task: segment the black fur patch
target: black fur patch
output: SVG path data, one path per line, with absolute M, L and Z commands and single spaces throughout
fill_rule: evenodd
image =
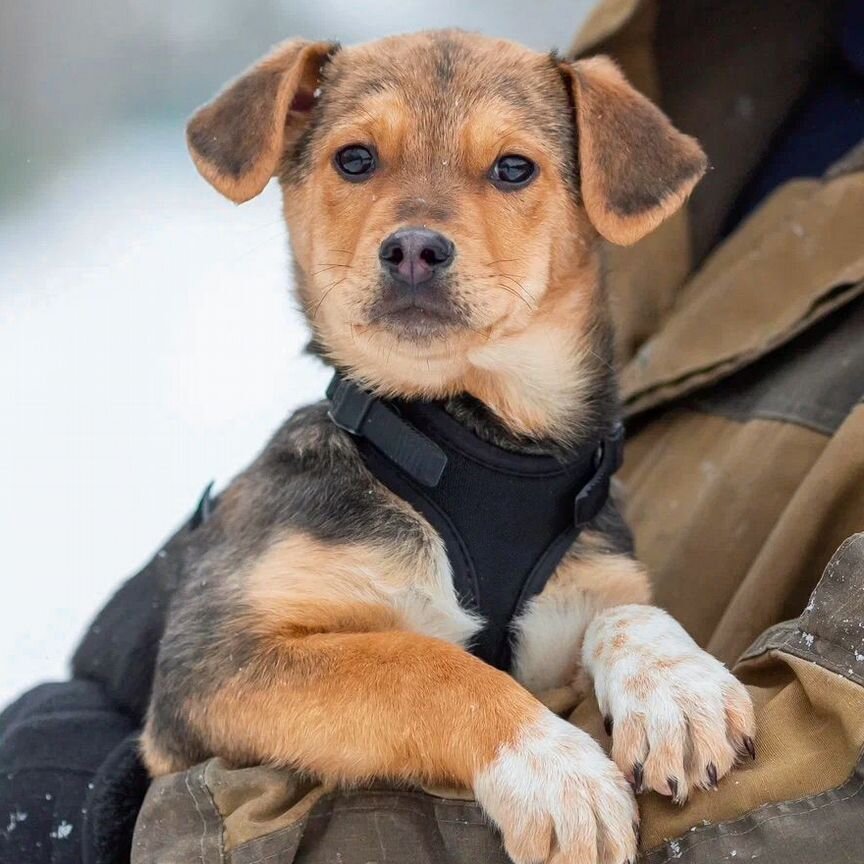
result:
M 438 79 L 443 85 L 448 85 L 452 82 L 459 63 L 464 62 L 464 49 L 445 34 L 441 34 L 436 40 L 435 49 L 436 47 L 435 72 Z

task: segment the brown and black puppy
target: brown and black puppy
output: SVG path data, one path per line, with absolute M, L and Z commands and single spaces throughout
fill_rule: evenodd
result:
M 256 462 L 230 485 L 198 537 L 199 555 L 176 601 L 163 645 L 142 749 L 153 775 L 180 770 L 215 754 L 238 764 L 279 763 L 347 784 L 376 778 L 466 785 L 497 824 L 514 861 L 622 862 L 635 856 L 637 814 L 630 784 L 684 800 L 692 788 L 713 786 L 752 745 L 753 713 L 746 690 L 664 613 L 650 606 L 647 576 L 627 550 L 610 504 L 582 534 L 543 589 L 511 624 L 515 647 L 511 676 L 486 665 L 464 649 L 484 622 L 458 602 L 443 540 L 423 517 L 370 475 L 351 436 L 330 422 L 324 402 L 299 411 L 279 431 Z M 616 418 L 610 332 L 598 261 L 598 242 L 634 243 L 680 207 L 706 167 L 702 150 L 630 86 L 610 61 L 601 57 L 570 63 L 504 42 L 456 32 L 433 32 L 348 48 L 297 40 L 283 44 L 199 111 L 189 124 L 189 146 L 199 170 L 219 191 L 238 203 L 253 197 L 276 175 L 283 189 L 298 291 L 317 353 L 352 379 L 385 398 L 438 400 L 473 433 L 506 449 L 563 455 L 607 433 Z M 590 680 L 614 733 L 611 761 L 588 735 L 559 718 L 537 697 Z

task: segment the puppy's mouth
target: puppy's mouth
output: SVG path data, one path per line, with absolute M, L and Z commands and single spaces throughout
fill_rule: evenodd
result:
M 466 324 L 464 311 L 440 291 L 415 290 L 407 292 L 386 292 L 371 306 L 368 321 L 369 326 L 385 330 L 400 339 L 419 341 L 426 341 L 443 338 Z

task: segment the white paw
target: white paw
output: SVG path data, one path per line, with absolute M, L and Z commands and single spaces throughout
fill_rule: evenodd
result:
M 683 803 L 693 788 L 713 788 L 740 758 L 748 754 L 755 759 L 755 723 L 752 702 L 746 689 L 723 664 L 698 647 L 682 627 L 663 610 L 645 606 L 622 606 L 599 615 L 586 632 L 583 654 L 584 664 L 594 679 L 597 698 L 613 740 L 612 757 L 639 793 L 647 787 Z
M 502 832 L 506 851 L 516 864 L 599 864 L 623 864 L 636 858 L 638 813 L 632 791 L 623 775 L 590 736 L 548 711 L 544 711 L 540 720 L 525 731 L 517 742 L 501 749 L 496 758 L 476 776 L 474 786 L 476 799 Z

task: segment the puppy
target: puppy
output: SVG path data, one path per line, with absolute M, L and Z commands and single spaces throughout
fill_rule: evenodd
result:
M 257 460 L 220 495 L 213 514 L 198 531 L 161 648 L 142 750 L 152 775 L 178 771 L 216 754 L 240 766 L 265 762 L 289 765 L 334 782 L 395 781 L 467 786 L 497 826 L 513 861 L 622 862 L 637 854 L 635 792 L 648 788 L 683 803 L 693 789 L 712 787 L 753 744 L 754 716 L 746 690 L 662 611 L 649 605 L 649 582 L 606 495 L 616 418 L 610 325 L 600 275 L 598 243 L 633 244 L 678 209 L 706 169 L 697 142 L 681 133 L 602 56 L 572 63 L 501 41 L 449 31 L 390 38 L 351 49 L 299 40 L 285 42 L 193 115 L 187 141 L 199 171 L 217 190 L 238 204 L 258 195 L 274 175 L 282 187 L 299 300 L 309 322 L 313 350 L 340 373 L 330 400 L 299 411 L 281 428 Z M 562 507 L 537 520 L 539 476 L 552 488 L 574 463 L 579 465 L 579 500 L 594 496 L 589 520 L 556 535 L 555 567 L 538 589 L 502 574 Z M 498 563 L 474 567 L 481 602 L 469 602 L 456 579 L 455 546 L 428 501 L 429 489 L 474 470 L 473 447 L 495 455 L 488 483 L 525 483 L 525 507 L 504 487 L 490 495 L 463 481 L 460 517 L 469 553 Z M 610 760 L 592 738 L 544 707 L 592 681 L 613 742 Z M 392 459 L 381 457 L 370 416 L 396 428 Z M 499 632 L 488 663 L 469 653 L 486 632 Z M 413 459 L 430 477 L 398 483 Z

